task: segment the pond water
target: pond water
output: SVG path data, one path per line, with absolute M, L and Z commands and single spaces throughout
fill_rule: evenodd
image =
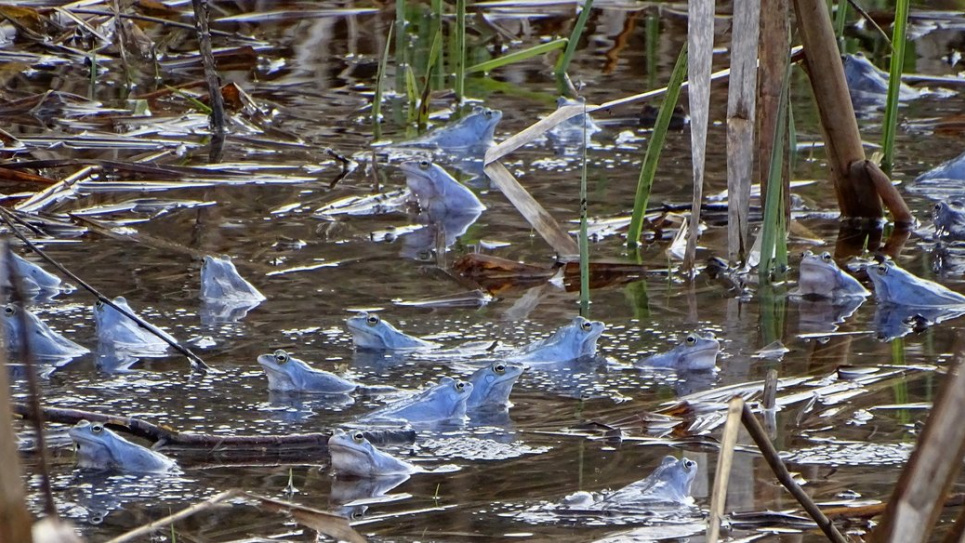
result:
M 142 315 L 187 343 L 219 373 L 195 374 L 181 356 L 139 361 L 127 371 L 108 371 L 87 354 L 42 379 L 43 399 L 51 406 L 136 416 L 179 429 L 229 435 L 306 433 L 350 424 L 388 400 L 377 394 L 339 403 L 269 394 L 256 356 L 282 348 L 322 369 L 347 373 L 361 382 L 415 389 L 443 376 L 465 377 L 489 355 L 380 357 L 354 350 L 343 321 L 357 310 L 375 310 L 402 330 L 453 347 L 472 340 L 519 346 L 545 336 L 577 315 L 579 295 L 550 284 L 501 290 L 483 307 L 419 307 L 399 303 L 465 293 L 476 288 L 450 270 L 461 255 L 478 252 L 536 264 L 551 264 L 554 253 L 488 180 L 461 175 L 488 208 L 446 253 L 432 254 L 433 241 L 412 212 L 316 217 L 314 210 L 346 197 L 371 193 L 405 187 L 402 172 L 382 159 L 374 175 L 366 162 L 374 136 L 369 109 L 379 60 L 394 13 L 391 6 L 233 3 L 214 10 L 215 48 L 250 46 L 257 59 L 224 67 L 222 77 L 242 88 L 263 111 L 235 113 L 221 168 L 243 173 L 225 181 L 193 171 L 185 177 L 196 182 L 155 192 L 103 182 L 168 180 L 118 169 L 83 182 L 72 197 L 42 207 L 47 218 L 84 211 L 113 227 L 127 226 L 146 238 L 141 243 L 91 232 L 42 239 L 46 252 L 109 296 L 124 296 Z M 669 432 L 628 422 L 622 440 L 607 439 L 586 423 L 614 424 L 659 409 L 678 397 L 760 380 L 773 367 L 784 378 L 802 378 L 780 395 L 799 394 L 777 414 L 775 442 L 816 502 L 886 501 L 957 345 L 958 319 L 888 342 L 876 336 L 875 302 L 869 298 L 839 325 L 830 308 L 786 299 L 784 291 L 741 299 L 700 275 L 692 284 L 665 272 L 670 233 L 642 248 L 641 261 L 656 272 L 641 281 L 593 290 L 590 317 L 607 323 L 599 345 L 605 363 L 574 372 L 526 371 L 514 389 L 508 418 L 418 431 L 415 442 L 386 445 L 385 449 L 433 472 L 415 475 L 391 489 L 330 478 L 327 456 L 245 458 L 172 451 L 184 471 L 164 478 L 90 473 L 76 468 L 72 448 L 55 439 L 52 473 L 57 508 L 91 541 L 103 540 L 221 491 L 236 487 L 351 516 L 355 529 L 373 540 L 454 540 L 507 538 L 582 541 L 604 538 L 673 539 L 703 533 L 698 509 L 669 518 L 554 515 L 545 508 L 577 490 L 615 489 L 645 477 L 668 454 L 696 459 L 699 469 L 693 489 L 696 507 L 706 512 L 715 469 L 720 409 Z M 115 52 L 97 57 L 107 70 L 95 87 L 96 108 L 83 100 L 91 86 L 88 70 L 73 53 L 49 53 L 68 62 L 21 58 L 25 71 L 7 77 L 5 96 L 11 100 L 59 90 L 31 112 L 4 113 L 4 127 L 26 147 L 6 161 L 83 159 L 195 167 L 207 165 L 206 122 L 183 96 L 172 92 L 146 102 L 152 117 L 133 114 Z M 686 35 L 686 17 L 675 6 L 608 3 L 596 6 L 569 73 L 589 103 L 597 104 L 663 85 Z M 637 121 L 640 105 L 606 114 L 587 151 L 589 213 L 594 218 L 628 216 L 649 131 Z M 471 98 L 504 113 L 495 140 L 503 140 L 553 111 L 558 90 L 550 61 L 540 56 L 466 81 Z M 470 19 L 470 64 L 497 47 L 519 49 L 570 31 L 575 4 L 483 3 Z M 503 159 L 535 198 L 570 230 L 579 214 L 579 152 L 559 150 L 547 138 Z M 239 505 L 203 513 L 175 526 L 178 541 L 314 541 L 316 534 L 286 518 Z M 204 323 L 198 297 L 200 262 L 183 250 L 231 255 L 239 270 L 269 298 L 237 323 Z M 833 250 L 839 225 L 821 151 L 807 147 L 796 158 L 794 179 L 817 181 L 795 190 L 807 208 L 797 214 L 812 239 L 793 238 L 792 252 Z M 723 344 L 718 373 L 686 379 L 631 368 L 632 361 L 669 347 L 691 331 L 713 331 Z M 726 511 L 790 510 L 796 505 L 749 446 L 737 455 Z M 143 21 L 141 31 L 169 53 L 156 84 L 150 63 L 139 63 L 136 95 L 201 80 L 200 63 L 174 61 L 196 47 L 188 32 Z M 961 152 L 961 137 L 908 122 L 899 131 L 895 179 L 904 182 Z M 689 131 L 672 131 L 663 153 L 651 203 L 688 203 L 691 187 Z M 78 290 L 33 307 L 51 325 L 92 350 L 97 344 L 89 294 Z M 726 83 L 713 84 L 705 195 L 726 189 Z M 937 30 L 916 40 L 907 71 L 954 76 L 960 68 L 941 60 L 960 43 L 960 31 Z M 904 267 L 962 291 L 962 273 L 936 267 L 931 245 L 914 233 L 899 254 Z M 965 106 L 956 86 L 949 94 L 928 94 L 901 107 L 905 121 L 947 117 Z M 806 79 L 797 72 L 793 96 L 799 143 L 819 142 L 820 133 Z M 404 99 L 392 93 L 399 69 L 390 58 L 382 140 L 407 139 Z M 425 63 L 432 21 L 427 4 L 409 6 L 411 64 Z M 592 242 L 591 258 L 631 262 L 619 233 Z M 710 216 L 699 256 L 726 255 L 726 226 Z M 139 198 L 179 200 L 158 212 L 109 208 Z M 440 125 L 451 112 L 452 96 L 439 90 L 429 107 Z M 776 338 L 791 350 L 778 362 L 752 356 Z M 32 508 L 41 509 L 33 457 L 25 454 Z M 860 119 L 866 141 L 880 141 L 880 113 Z M 905 192 L 918 218 L 927 225 L 931 199 Z M 38 171 L 59 180 L 84 166 L 67 163 Z M 327 149 L 362 163 L 346 177 Z M 5 206 L 36 186 L 7 184 Z M 85 133 L 121 137 L 103 147 L 74 136 Z M 728 18 L 719 19 L 718 47 L 728 44 Z M 861 34 L 849 47 L 869 50 L 874 38 Z M 45 51 L 7 42 L 4 53 Z M 870 370 L 859 378 L 837 372 L 841 366 Z M 14 398 L 26 399 L 25 382 L 15 379 Z M 345 508 L 352 498 L 374 496 L 366 504 Z M 170 540 L 173 532 L 164 528 L 152 540 Z M 717 54 L 714 68 L 727 66 L 726 54 Z M 822 540 L 815 531 L 803 531 L 803 539 Z M 272 18 L 250 15 L 269 8 Z

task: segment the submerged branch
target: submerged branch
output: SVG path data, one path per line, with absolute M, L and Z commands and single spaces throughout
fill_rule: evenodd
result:
M 759 448 L 762 454 L 781 484 L 790 492 L 829 539 L 836 543 L 847 543 L 847 541 L 811 499 L 794 480 L 763 428 L 754 416 L 749 406 L 745 403 L 743 407 L 741 419 L 745 427 Z
M 41 411 L 45 419 L 51 422 L 73 424 L 83 420 L 108 424 L 131 435 L 151 441 L 165 447 L 179 447 L 187 449 L 197 449 L 208 448 L 212 452 L 254 450 L 266 452 L 277 452 L 278 450 L 309 449 L 325 452 L 331 432 L 323 432 L 302 434 L 264 435 L 252 435 L 248 436 L 211 434 L 184 432 L 165 426 L 156 425 L 138 418 L 105 414 L 69 408 L 42 407 Z M 407 428 L 390 428 L 382 431 L 363 431 L 367 439 L 377 444 L 389 442 L 404 442 L 415 441 L 415 431 Z M 13 412 L 26 418 L 31 418 L 31 412 L 28 405 L 21 403 L 14 403 Z
M 4 208 L 0 207 L 0 219 L 11 229 L 12 233 L 22 241 L 34 252 L 63 274 L 91 293 L 101 302 L 112 307 L 120 313 L 134 321 L 141 327 L 157 337 L 188 358 L 191 363 L 192 367 L 203 372 L 212 372 L 216 371 L 190 350 L 160 331 L 158 328 L 116 304 L 78 276 L 41 250 L 25 236 L 15 228 L 12 221 L 13 215 Z

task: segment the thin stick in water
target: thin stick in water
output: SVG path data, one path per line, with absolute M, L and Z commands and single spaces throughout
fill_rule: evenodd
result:
M 22 241 L 34 252 L 63 274 L 91 293 L 101 302 L 108 305 L 135 322 L 142 328 L 156 336 L 189 359 L 193 368 L 203 372 L 217 372 L 213 368 L 206 364 L 203 360 L 190 350 L 160 331 L 158 328 L 116 304 L 74 273 L 70 271 L 39 248 L 14 227 L 12 220 L 12 214 L 0 206 L 0 219 L 11 229 L 12 233 Z

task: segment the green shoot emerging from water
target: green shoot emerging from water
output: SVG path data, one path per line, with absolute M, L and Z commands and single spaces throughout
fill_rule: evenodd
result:
M 664 143 L 674 109 L 677 103 L 682 83 L 687 72 L 687 46 L 685 42 L 680 52 L 669 82 L 666 95 L 660 109 L 646 152 L 639 176 L 633 211 L 629 228 L 627 243 L 628 247 L 633 248 L 639 243 L 644 215 L 646 211 L 659 157 Z

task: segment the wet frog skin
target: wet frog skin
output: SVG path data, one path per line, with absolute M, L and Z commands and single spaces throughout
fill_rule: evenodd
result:
M 473 390 L 473 385 L 467 382 L 455 380 L 447 377 L 442 377 L 437 385 L 430 387 L 415 395 L 388 405 L 362 418 L 365 422 L 397 422 L 426 423 L 443 421 L 464 422 L 466 418 L 467 401 Z
M 438 165 L 426 160 L 405 162 L 400 165 L 400 169 L 406 174 L 407 185 L 416 198 L 422 211 L 428 213 L 430 217 L 441 217 L 451 214 L 466 214 L 479 213 L 486 208 L 474 193 L 468 188 L 459 182 Z
M 792 294 L 809 298 L 824 298 L 839 299 L 870 296 L 870 292 L 862 286 L 858 280 L 837 266 L 831 254 L 827 251 L 817 255 L 805 250 L 799 268 L 799 274 L 798 289 Z
M 868 266 L 867 273 L 873 284 L 877 302 L 915 307 L 933 307 L 965 305 L 965 296 L 951 290 L 935 282 L 920 278 L 899 267 L 899 266 L 889 259 L 875 265 Z
M 598 321 L 593 321 L 577 316 L 568 324 L 555 331 L 551 336 L 523 347 L 508 357 L 509 361 L 530 365 L 543 364 L 552 364 L 572 360 L 595 357 L 597 349 L 596 342 L 605 329 L 605 323 Z
M 32 355 L 42 359 L 70 359 L 88 353 L 88 349 L 68 339 L 59 333 L 53 330 L 37 316 L 31 312 L 13 304 L 3 305 L 1 317 L 3 325 L 4 340 L 9 352 L 16 353 L 22 351 L 22 327 L 25 327 L 27 340 L 29 341 Z
M 473 385 L 472 392 L 467 401 L 467 410 L 503 409 L 509 406 L 509 397 L 514 385 L 523 372 L 524 366 L 507 362 L 497 361 L 489 365 L 479 369 L 469 378 L 469 382 Z
M 665 368 L 686 371 L 705 371 L 714 369 L 716 365 L 716 359 L 720 349 L 719 342 L 712 333 L 695 333 L 689 335 L 680 343 L 669 351 L 656 354 L 638 361 L 635 365 L 641 368 Z
M 348 394 L 358 389 L 358 384 L 340 377 L 333 373 L 313 368 L 303 361 L 293 357 L 284 350 L 277 350 L 273 353 L 260 355 L 256 360 L 264 370 L 268 380 L 268 389 L 275 392 L 329 394 Z
M 365 478 L 373 478 L 406 475 L 420 471 L 417 467 L 377 449 L 366 439 L 361 431 L 355 431 L 350 434 L 339 429 L 329 438 L 328 446 L 332 461 L 332 471 L 335 475 Z
M 356 316 L 350 318 L 346 321 L 346 325 L 353 338 L 356 349 L 381 350 L 399 350 L 404 351 L 408 350 L 431 349 L 436 344 L 403 333 L 387 322 L 381 319 L 378 315 L 360 311 Z
M 78 467 L 84 468 L 139 473 L 158 473 L 176 470 L 176 463 L 166 456 L 139 445 L 129 442 L 101 424 L 83 420 L 67 431 L 76 446 L 77 450 Z

